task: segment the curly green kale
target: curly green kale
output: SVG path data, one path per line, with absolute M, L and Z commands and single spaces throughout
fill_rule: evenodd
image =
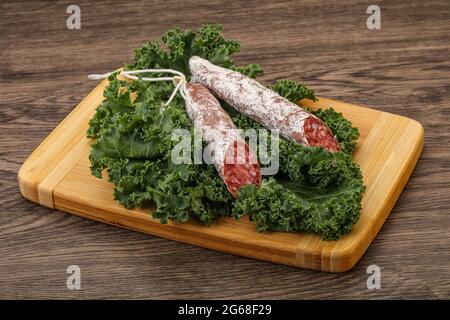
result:
M 314 91 L 299 83 L 293 80 L 281 79 L 272 85 L 271 89 L 275 91 L 279 94 L 293 103 L 297 103 L 301 100 L 305 98 L 310 99 L 314 101 L 317 101 Z
M 351 230 L 353 224 L 358 221 L 361 207 L 361 199 L 364 188 L 357 177 L 347 177 L 348 179 L 345 184 L 339 186 L 323 192 L 313 187 L 307 187 L 292 181 L 282 181 L 271 178 L 265 179 L 259 188 L 249 185 L 242 187 L 239 192 L 239 196 L 233 209 L 237 218 L 247 213 L 251 221 L 255 222 L 259 231 L 310 232 L 321 234 L 325 240 L 335 240 Z
M 262 69 L 260 65 L 256 64 L 252 64 L 242 67 L 235 66 L 231 56 L 240 51 L 240 45 L 238 41 L 224 39 L 221 33 L 223 27 L 219 24 L 203 25 L 196 33 L 190 30 L 183 31 L 177 28 L 167 31 L 162 37 L 162 42 L 152 41 L 145 44 L 140 48 L 136 49 L 134 60 L 131 64 L 126 65 L 126 69 L 169 68 L 177 70 L 183 73 L 189 80 L 191 73 L 189 67 L 189 58 L 192 56 L 199 56 L 208 60 L 214 64 L 221 66 L 225 68 L 230 68 L 245 74 L 252 78 L 262 74 Z M 168 50 L 161 48 L 162 44 L 166 46 Z
M 116 199 L 127 208 L 146 205 L 151 201 L 155 201 L 157 209 L 152 214 L 164 224 L 169 219 L 183 223 L 191 217 L 210 225 L 216 217 L 231 214 L 231 196 L 212 166 L 188 164 L 174 165 L 170 159 L 171 152 L 178 141 L 171 138 L 174 129 L 190 129 L 191 125 L 184 108 L 184 103 L 180 97 L 164 108 L 163 103 L 173 89 L 165 83 L 151 84 L 139 81 L 131 83 L 119 80 L 113 75 L 109 78 L 110 84 L 105 90 L 105 99 L 90 122 L 88 136 L 95 139 L 90 153 L 91 171 L 95 176 L 100 177 L 103 170 L 107 169 L 109 179 L 115 186 L 114 194 Z M 136 92 L 136 99 L 132 101 L 130 92 Z
M 329 126 L 343 147 L 343 152 L 331 153 L 322 148 L 304 146 L 282 139 L 279 144 L 280 170 L 273 176 L 264 178 L 260 189 L 250 185 L 241 188 L 237 199 L 233 200 L 213 166 L 204 164 L 174 164 L 171 160 L 171 153 L 179 140 L 173 139 L 172 134 L 175 129 L 188 129 L 193 140 L 194 131 L 187 116 L 182 98 L 178 95 L 168 106 L 164 106 L 173 89 L 173 84 L 164 82 L 152 83 L 138 81 L 128 82 L 119 80 L 112 74 L 104 94 L 105 98 L 90 122 L 87 136 L 93 139 L 90 157 L 92 174 L 100 178 L 105 169 L 114 187 L 114 197 L 126 207 L 156 207 L 151 214 L 163 223 L 169 220 L 184 222 L 192 218 L 208 225 L 221 216 L 233 215 L 238 218 L 247 213 L 259 231 L 270 230 L 292 232 L 312 232 L 320 234 L 327 240 L 336 239 L 350 230 L 358 219 L 364 187 L 359 167 L 352 161 L 351 153 L 356 145 L 358 131 L 340 114 L 331 109 L 317 111 L 314 113 Z M 160 42 L 152 41 L 135 50 L 134 62 L 126 65 L 126 69 L 171 68 L 189 75 L 188 61 L 191 55 L 198 55 L 224 67 L 236 70 L 252 77 L 262 74 L 262 68 L 256 64 L 240 67 L 234 65 L 231 55 L 239 51 L 241 47 L 237 41 L 223 39 L 221 25 L 204 25 L 197 31 L 174 29 L 164 34 Z M 296 102 L 304 98 L 315 99 L 314 91 L 292 80 L 279 80 L 272 88 L 291 101 Z M 243 129 L 260 129 L 261 125 L 237 112 L 221 101 L 232 117 L 237 127 Z

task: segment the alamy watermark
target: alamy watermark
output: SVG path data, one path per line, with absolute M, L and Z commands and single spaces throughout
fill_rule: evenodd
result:
M 79 266 L 77 265 L 71 265 L 67 267 L 66 273 L 70 274 L 66 281 L 66 285 L 69 290 L 80 290 L 81 288 L 81 270 Z
M 261 164 L 261 175 L 273 175 L 277 173 L 279 168 L 279 134 L 278 130 L 255 129 L 221 130 L 215 129 L 209 130 L 204 137 L 197 130 L 192 136 L 191 131 L 184 129 L 177 129 L 172 132 L 172 141 L 178 142 L 171 151 L 171 159 L 174 164 L 212 164 L 216 163 L 227 164 Z M 214 142 L 203 148 L 202 140 L 203 138 L 207 141 L 214 140 Z M 250 157 L 250 152 L 257 152 L 257 157 Z M 237 142 L 244 140 L 248 142 L 248 145 Z
M 81 29 L 81 10 L 79 6 L 77 5 L 69 5 L 66 10 L 66 13 L 70 15 L 66 18 L 66 25 L 69 30 L 77 30 Z
M 381 29 L 381 11 L 379 6 L 377 5 L 371 5 L 367 7 L 366 13 L 371 15 L 367 18 L 366 23 L 366 25 L 369 30 L 377 30 Z
M 367 269 L 366 273 L 370 275 L 367 279 L 366 282 L 367 287 L 369 290 L 380 289 L 381 289 L 381 269 L 379 266 L 375 265 L 369 265 Z

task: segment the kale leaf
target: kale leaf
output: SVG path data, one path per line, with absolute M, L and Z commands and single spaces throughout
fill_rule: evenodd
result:
M 235 53 L 240 51 L 240 45 L 238 41 L 224 39 L 221 33 L 223 27 L 219 24 L 203 25 L 196 33 L 190 30 L 183 31 L 177 28 L 168 31 L 162 36 L 162 42 L 152 41 L 145 44 L 140 48 L 136 49 L 134 60 L 131 64 L 126 65 L 126 69 L 170 68 L 180 71 L 189 79 L 191 75 L 188 62 L 191 56 L 199 56 L 208 60 L 214 64 L 227 68 L 231 68 L 252 77 L 262 74 L 262 68 L 256 64 L 252 64 L 242 67 L 235 66 L 231 56 Z M 162 45 L 166 46 L 168 50 L 163 50 Z
M 274 83 L 271 88 L 273 90 L 285 98 L 294 103 L 298 103 L 301 99 L 307 98 L 312 100 L 317 101 L 314 91 L 301 84 L 294 80 L 285 79 L 281 79 Z
M 325 240 L 335 240 L 351 230 L 353 224 L 358 221 L 361 207 L 361 199 L 364 188 L 357 177 L 348 177 L 347 183 L 323 192 L 313 187 L 308 188 L 303 185 L 293 181 L 277 180 L 273 178 L 265 179 L 259 189 L 252 185 L 245 186 L 240 189 L 238 198 L 233 208 L 234 214 L 239 217 L 248 213 L 251 221 L 255 222 L 259 231 L 310 232 L 321 234 Z

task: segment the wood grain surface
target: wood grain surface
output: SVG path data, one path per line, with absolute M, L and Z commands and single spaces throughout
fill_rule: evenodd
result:
M 120 2 L 112 1 L 78 2 L 82 14 L 81 30 L 68 30 L 65 25 L 67 1 L 1 1 L 0 9 L 0 298 L 289 298 L 450 298 L 450 292 L 450 164 L 450 30 L 449 25 L 450 5 L 449 1 L 378 1 L 382 14 L 381 30 L 372 31 L 366 28 L 366 8 L 372 1 L 341 1 L 334 3 L 319 1 L 262 2 L 258 1 L 208 1 Z M 415 119 L 425 126 L 425 148 L 412 177 L 377 238 L 354 269 L 344 274 L 330 274 L 304 270 L 228 255 L 105 225 L 39 206 L 22 198 L 18 189 L 17 172 L 21 164 L 31 152 L 50 132 L 97 84 L 86 80 L 86 74 L 108 71 L 131 59 L 133 48 L 175 26 L 194 28 L 208 22 L 223 22 L 226 36 L 241 40 L 243 50 L 235 59 L 240 63 L 259 62 L 266 69 L 262 81 L 267 83 L 283 77 L 299 80 L 313 87 L 319 95 L 402 115 Z M 68 265 L 78 265 L 81 269 L 81 290 L 68 290 L 66 285 Z M 381 290 L 367 290 L 367 267 L 373 264 L 381 268 Z

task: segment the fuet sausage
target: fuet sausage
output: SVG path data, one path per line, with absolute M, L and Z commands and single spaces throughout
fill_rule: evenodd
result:
M 186 83 L 185 88 L 187 113 L 196 130 L 200 131 L 203 138 L 208 144 L 207 148 L 211 149 L 212 162 L 231 194 L 236 198 L 238 190 L 244 185 L 249 184 L 254 184 L 258 186 L 261 184 L 261 172 L 256 156 L 245 141 L 239 134 L 229 115 L 223 110 L 218 101 L 210 91 L 201 84 Z
M 283 137 L 291 141 L 306 145 L 323 147 L 332 152 L 340 151 L 340 146 L 337 140 L 328 127 L 318 118 L 297 105 L 291 102 L 254 80 L 238 72 L 223 68 L 215 65 L 206 60 L 196 56 L 190 58 L 189 64 L 192 75 L 192 81 L 202 84 L 210 90 L 213 94 L 227 102 L 238 111 L 258 122 L 269 129 L 277 129 Z

